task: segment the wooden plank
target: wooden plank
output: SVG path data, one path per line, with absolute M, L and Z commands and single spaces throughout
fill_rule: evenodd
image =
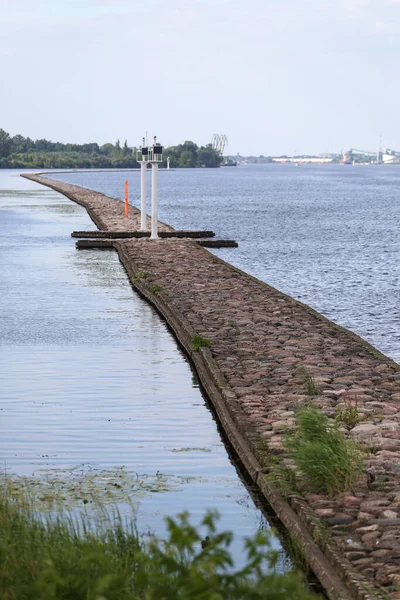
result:
M 103 238 L 112 239 L 135 238 L 143 238 L 150 237 L 150 231 L 143 232 L 141 231 L 109 231 L 95 230 L 93 231 L 75 231 L 71 233 L 71 237 L 78 238 L 100 239 Z M 204 230 L 176 230 L 174 231 L 159 231 L 157 235 L 161 238 L 190 238 L 194 239 L 201 238 L 210 238 L 215 236 L 214 231 Z

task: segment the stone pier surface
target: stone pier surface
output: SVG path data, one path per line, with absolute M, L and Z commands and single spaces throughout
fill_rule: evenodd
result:
M 298 542 L 309 564 L 320 580 L 330 598 L 341 599 L 400 598 L 400 367 L 357 336 L 331 322 L 313 310 L 228 264 L 188 239 L 152 239 L 111 240 L 110 245 L 117 250 L 132 284 L 164 317 L 195 366 L 201 382 L 215 409 L 228 437 L 249 474 L 258 486 L 290 533 Z M 357 398 L 360 419 L 348 432 L 349 438 L 362 442 L 368 450 L 366 470 L 350 493 L 332 499 L 305 491 L 284 497 L 268 474 L 271 456 L 285 466 L 288 461 L 283 443 L 284 429 L 293 426 L 296 407 L 309 400 L 299 369 L 304 366 L 314 377 L 319 392 L 311 400 L 332 419 L 348 398 Z M 49 186 L 85 206 L 97 225 L 105 230 L 121 231 L 139 228 L 139 213 L 133 209 L 129 224 L 123 214 L 123 203 L 89 190 L 30 174 L 30 179 Z M 191 340 L 195 333 L 212 342 L 210 347 L 194 351 Z M 160 222 L 160 227 L 167 231 L 173 229 Z
M 69 184 L 52 180 L 40 175 L 28 174 L 24 174 L 21 176 L 45 185 L 55 190 L 60 192 L 75 202 L 85 207 L 92 219 L 99 229 L 114 231 L 135 231 L 140 229 L 140 211 L 131 205 L 129 207 L 129 218 L 125 217 L 125 203 L 119 200 L 113 199 L 92 190 Z M 173 228 L 159 221 L 159 231 L 174 231 Z M 147 228 L 150 229 L 151 221 L 150 217 L 147 217 Z

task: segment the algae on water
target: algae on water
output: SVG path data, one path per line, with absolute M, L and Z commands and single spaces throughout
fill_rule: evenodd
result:
M 133 502 L 151 494 L 180 491 L 182 483 L 179 478 L 157 472 L 153 474 L 143 474 L 127 471 L 123 467 L 105 470 L 92 468 L 87 465 L 80 465 L 70 469 L 56 469 L 38 470 L 30 476 L 21 476 L 11 475 L 0 471 L 0 490 L 2 489 L 20 501 L 25 499 L 37 510 L 71 509 L 84 505 L 92 505 L 96 506 L 113 505 L 122 502 Z

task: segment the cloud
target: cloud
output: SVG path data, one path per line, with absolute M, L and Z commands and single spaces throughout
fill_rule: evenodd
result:
M 363 138 L 365 127 L 360 106 L 365 107 L 366 123 L 377 113 L 376 121 L 384 120 L 377 95 L 383 87 L 391 90 L 390 98 L 398 98 L 396 47 L 400 42 L 395 30 L 399 25 L 399 0 L 233 0 L 41 0 L 0 0 L 3 27 L 0 42 L 3 71 L 2 83 L 7 90 L 0 105 L 5 127 L 33 136 L 83 140 L 132 137 L 126 130 L 141 132 L 145 126 L 153 127 L 171 144 L 189 135 L 203 143 L 214 130 L 224 130 L 231 139 L 236 137 L 239 150 L 250 146 L 248 131 L 258 131 L 273 152 L 301 146 L 301 128 L 304 123 L 304 137 L 316 151 L 325 144 L 325 132 L 339 147 L 347 142 L 340 137 Z M 26 108 L 26 89 L 30 89 L 29 108 L 38 118 L 32 119 Z M 147 102 L 137 104 L 145 89 Z M 26 64 L 33 64 L 45 68 L 27 69 Z M 388 127 L 395 128 L 391 114 Z M 315 127 L 314 112 L 320 124 Z
M 361 9 L 367 7 L 371 5 L 371 0 L 342 0 L 342 4 L 345 9 L 350 10 L 356 10 Z
M 377 21 L 375 24 L 377 31 L 383 32 L 388 31 L 391 29 L 391 25 L 388 23 L 381 21 Z

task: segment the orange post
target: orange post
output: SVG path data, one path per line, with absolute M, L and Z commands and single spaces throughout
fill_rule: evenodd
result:
M 129 185 L 127 179 L 125 182 L 125 217 L 128 217 L 129 206 L 128 202 L 129 196 Z

